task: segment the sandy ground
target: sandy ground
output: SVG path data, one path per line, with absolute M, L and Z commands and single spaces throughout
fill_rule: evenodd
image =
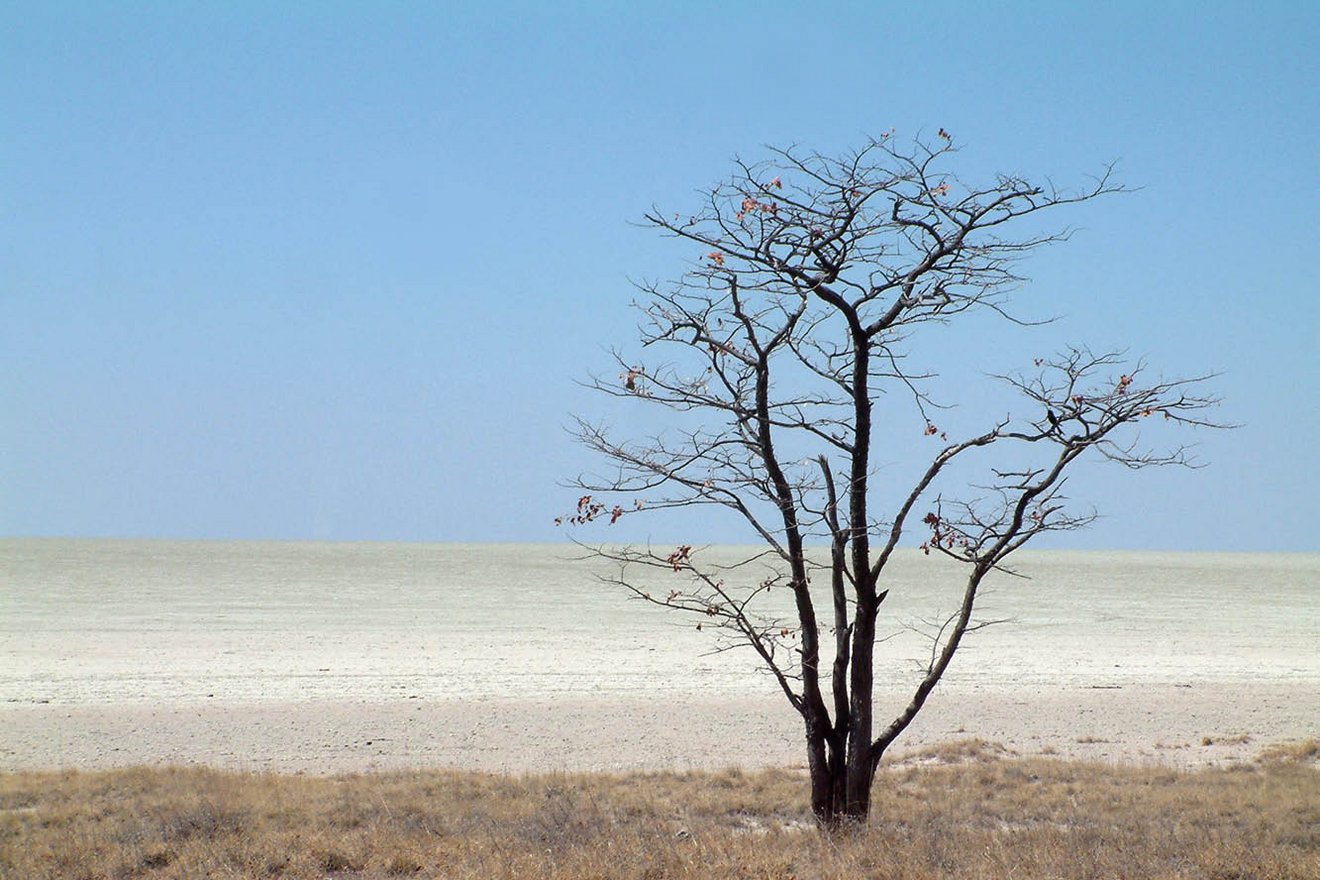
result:
M 802 765 L 797 718 L 783 700 L 739 697 L 725 702 L 687 696 L 673 699 L 433 701 L 253 703 L 202 702 L 95 706 L 15 705 L 0 707 L 0 769 L 97 768 L 144 764 L 194 764 L 286 772 L 331 773 L 449 767 L 520 773 L 565 770 L 609 771 Z M 1249 760 L 1271 743 L 1320 736 L 1320 695 L 1308 685 L 1266 684 L 1258 685 L 1159 685 L 1006 692 L 941 690 L 894 750 L 895 756 L 938 742 L 975 736 L 1000 743 L 1023 755 L 1050 754 L 1092 760 L 1194 766 Z
M 332 773 L 424 767 L 456 767 L 509 772 L 794 766 L 804 761 L 800 721 L 748 655 L 711 654 L 710 634 L 629 601 L 555 547 L 486 545 L 353 545 L 0 539 L 0 770 L 196 763 L 287 772 Z M 1268 744 L 1320 736 L 1320 555 L 1054 552 L 1023 556 L 1024 575 L 988 590 L 982 614 L 1011 621 L 970 638 L 925 710 L 893 753 L 971 736 L 1000 743 L 1020 753 L 1189 766 L 1251 759 Z M 886 636 L 877 646 L 878 692 L 877 725 L 899 711 L 929 658 L 930 644 L 917 625 L 957 600 L 958 578 L 913 550 L 893 561 Z M 746 550 L 710 548 L 713 562 L 741 560 Z M 791 598 L 776 593 L 767 614 L 791 614 Z

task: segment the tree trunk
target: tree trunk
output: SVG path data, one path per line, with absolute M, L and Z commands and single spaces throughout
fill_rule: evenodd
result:
M 863 824 L 867 821 L 871 803 L 870 795 L 876 764 L 874 751 L 868 748 L 859 752 L 850 749 L 844 739 L 823 725 L 807 724 L 808 768 L 810 781 L 812 813 L 821 828 L 832 831 Z M 865 763 L 858 765 L 853 763 L 853 754 L 865 756 Z
M 847 796 L 849 773 L 847 764 L 841 760 L 811 766 L 809 770 L 811 790 L 812 812 L 819 826 L 830 831 L 865 824 L 868 818 L 870 806 L 869 785 L 866 797 L 850 801 Z
M 827 759 L 825 745 L 822 741 L 818 746 L 809 743 L 809 768 L 812 812 L 818 824 L 824 829 L 834 830 L 846 823 L 846 766 L 839 753 L 830 748 Z M 823 760 L 817 761 L 811 759 L 818 754 Z
M 827 745 L 827 726 L 822 718 L 808 710 L 804 715 L 808 760 L 808 769 L 811 785 L 811 805 L 813 814 L 821 825 L 828 827 L 833 823 L 837 811 L 835 805 L 837 789 L 835 767 L 836 762 L 831 760 Z
M 850 680 L 850 712 L 846 764 L 846 812 L 850 819 L 865 820 L 869 812 L 874 763 L 872 755 L 873 697 L 874 682 L 873 659 L 877 606 L 874 590 L 869 583 L 858 590 L 858 603 L 854 621 L 852 652 L 853 657 Z

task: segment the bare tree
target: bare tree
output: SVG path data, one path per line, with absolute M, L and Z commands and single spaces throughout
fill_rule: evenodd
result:
M 826 827 L 867 817 L 874 774 L 884 753 L 918 715 L 969 631 L 981 582 L 1039 534 L 1083 527 L 1093 516 L 1070 511 L 1061 492 L 1068 467 L 1090 452 L 1131 468 L 1188 463 L 1183 446 L 1156 452 L 1141 446 L 1137 426 L 1151 418 L 1201 426 L 1215 399 L 1197 390 L 1201 380 L 1152 380 L 1143 364 L 1127 366 L 1119 354 L 1071 347 L 1053 358 L 1033 359 L 1028 372 L 998 377 L 1025 400 L 1021 415 L 1003 415 L 962 439 L 950 439 L 933 424 L 932 377 L 905 366 L 925 327 L 984 309 L 1021 324 L 1007 309 L 1007 296 L 1021 281 L 1015 267 L 1024 256 L 1069 234 L 1042 230 L 1035 215 L 1120 191 L 1107 172 L 1077 191 L 1003 175 L 976 186 L 943 169 L 955 146 L 942 128 L 935 139 L 899 148 L 888 134 L 841 158 L 782 148 L 757 165 L 737 162 L 731 178 L 707 191 L 699 211 L 689 217 L 651 211 L 647 224 L 700 248 L 701 258 L 674 284 L 642 284 L 642 347 L 671 353 L 653 364 L 615 355 L 619 374 L 591 380 L 600 393 L 672 411 L 673 430 L 638 441 L 619 440 L 601 424 L 578 419 L 578 437 L 612 464 L 607 473 L 577 479 L 584 494 L 569 521 L 576 524 L 663 509 L 715 504 L 738 515 L 766 548 L 753 558 L 768 574 L 755 586 L 736 588 L 686 544 L 671 551 L 602 545 L 593 551 L 620 564 L 617 582 L 648 602 L 697 616 L 707 628 L 755 652 L 804 722 L 813 812 Z M 886 568 L 902 540 L 916 532 L 925 551 L 955 558 L 966 571 L 958 611 L 935 633 L 930 662 L 905 705 L 879 725 L 873 714 L 877 621 L 887 596 Z M 880 420 L 909 419 L 939 450 L 901 488 L 873 474 Z M 763 612 L 765 593 L 781 583 L 792 593 L 795 617 L 781 620 Z M 680 588 L 655 592 L 639 574 L 651 567 L 681 573 Z M 873 510 L 881 491 L 896 501 L 883 517 Z M 829 585 L 812 594 L 812 576 Z

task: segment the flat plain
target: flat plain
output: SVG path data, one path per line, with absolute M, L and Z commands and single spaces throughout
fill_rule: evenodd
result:
M 705 634 L 605 588 L 562 548 L 537 546 L 340 545 L 0 540 L 0 879 L 99 880 L 131 878 L 639 877 L 843 878 L 1013 877 L 1320 878 L 1320 653 L 1320 556 L 1040 553 L 1023 558 L 1023 575 L 992 584 L 983 613 L 1009 622 L 976 633 L 918 721 L 881 766 L 872 823 L 841 836 L 816 833 L 806 804 L 799 727 L 769 679 L 737 652 L 712 656 Z M 901 705 L 931 646 L 921 631 L 950 607 L 957 572 L 913 552 L 897 560 L 877 697 L 880 714 Z M 735 548 L 703 548 L 714 558 L 736 559 Z
M 791 767 L 802 761 L 795 715 L 747 653 L 712 654 L 709 633 L 603 586 L 571 546 L 246 543 L 5 539 L 0 545 L 0 770 L 175 764 L 324 773 L 442 767 L 517 772 L 662 770 Z M 1000 742 L 1018 753 L 1189 767 L 1250 760 L 1261 747 L 1320 735 L 1320 555 L 1041 552 L 1022 556 L 1020 577 L 991 581 L 981 613 L 1008 622 L 974 634 L 899 751 L 970 736 Z M 879 657 L 877 715 L 900 708 L 930 652 L 923 625 L 953 608 L 958 572 L 948 561 L 911 551 L 895 559 Z M 714 547 L 696 551 L 715 561 L 739 559 L 739 548 Z

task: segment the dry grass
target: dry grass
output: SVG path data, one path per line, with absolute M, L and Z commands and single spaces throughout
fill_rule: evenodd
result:
M 1272 745 L 1262 750 L 1256 759 L 1260 762 L 1300 762 L 1315 761 L 1320 758 L 1320 740 L 1313 739 L 1280 743 Z
M 1251 742 L 1251 734 L 1243 733 L 1232 735 L 1223 735 L 1214 737 L 1208 736 L 1204 736 L 1201 740 L 1201 745 L 1206 747 L 1216 745 L 1241 745 Z
M 971 740 L 914 755 L 882 771 L 871 825 L 833 838 L 811 828 L 801 774 L 785 771 L 707 774 L 559 775 L 516 778 L 470 773 L 422 772 L 328 778 L 225 773 L 198 768 L 0 775 L 0 876 L 6 880 L 130 878 L 691 878 L 1203 878 L 1320 879 L 1320 775 L 1308 762 L 1316 743 L 1280 749 L 1258 764 L 1189 773 L 1004 757 L 1002 747 Z

